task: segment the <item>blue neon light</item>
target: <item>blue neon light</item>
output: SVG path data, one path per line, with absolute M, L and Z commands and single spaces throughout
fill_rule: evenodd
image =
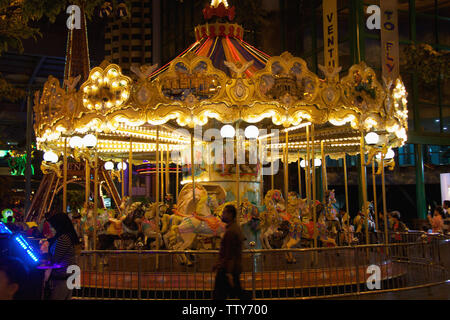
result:
M 38 259 L 33 251 L 33 249 L 24 238 L 20 235 L 19 235 L 15 237 L 15 239 L 20 245 L 32 260 L 37 263 L 38 261 L 39 263 L 39 259 Z
M 14 238 L 16 241 L 33 261 L 33 262 L 38 263 L 39 261 L 33 249 L 30 245 L 22 236 L 23 235 L 16 235 Z M 12 234 L 11 230 L 2 222 L 0 222 L 0 233 Z
M 0 234 L 12 234 L 12 233 L 9 229 L 4 223 L 0 221 Z

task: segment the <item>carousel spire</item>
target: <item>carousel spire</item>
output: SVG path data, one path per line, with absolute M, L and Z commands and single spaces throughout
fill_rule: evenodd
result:
M 227 1 L 228 0 L 212 0 L 210 5 L 205 7 L 203 10 L 203 13 L 205 20 L 210 20 L 214 17 L 222 18 L 226 18 L 227 17 L 229 21 L 233 20 L 235 16 L 235 7 L 230 7 Z
M 64 84 L 67 85 L 72 82 L 71 80 L 81 76 L 80 83 L 84 82 L 89 76 L 90 65 L 87 32 L 86 18 L 83 7 L 81 6 L 80 14 L 81 18 L 79 29 L 73 28 L 68 30 L 66 53 L 66 59 L 64 77 Z
M 210 6 L 216 8 L 221 4 L 223 4 L 227 9 L 229 6 L 227 0 L 212 0 Z

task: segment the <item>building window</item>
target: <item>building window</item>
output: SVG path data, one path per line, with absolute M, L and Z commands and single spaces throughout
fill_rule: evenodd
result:
M 129 40 L 129 35 L 127 34 L 122 34 L 121 38 L 123 39 L 121 40 Z
M 132 46 L 131 49 L 133 51 L 141 51 L 142 49 L 142 47 L 140 46 Z
M 142 39 L 142 38 L 141 34 L 133 34 L 132 37 L 132 39 Z
M 435 165 L 445 165 L 450 164 L 450 146 L 428 145 L 426 147 L 426 156 L 424 160 L 427 163 Z
M 134 57 L 130 60 L 133 62 L 135 62 L 140 63 L 141 61 L 141 57 Z
M 400 166 L 414 166 L 415 164 L 415 160 L 414 145 L 412 144 L 407 144 L 402 147 L 398 147 L 398 161 Z
M 129 50 L 129 46 L 124 45 L 123 47 L 122 45 L 122 51 L 128 51 Z

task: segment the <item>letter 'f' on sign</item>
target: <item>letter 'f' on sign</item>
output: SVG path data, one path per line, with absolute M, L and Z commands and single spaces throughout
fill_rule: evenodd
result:
M 67 7 L 66 13 L 70 15 L 69 16 L 66 23 L 68 29 L 70 30 L 77 29 L 81 29 L 81 11 L 79 6 L 75 5 L 71 5 Z

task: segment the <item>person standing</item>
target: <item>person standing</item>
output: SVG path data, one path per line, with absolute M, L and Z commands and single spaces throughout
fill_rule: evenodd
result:
M 444 214 L 443 209 L 440 205 L 435 207 L 433 218 L 429 213 L 428 218 L 428 219 L 431 225 L 433 234 L 434 233 L 443 233 L 444 224 L 443 217 Z
M 52 300 L 70 300 L 72 296 L 72 290 L 67 287 L 67 280 L 70 274 L 67 274 L 67 268 L 71 265 L 76 265 L 76 246 L 78 249 L 79 240 L 73 225 L 66 213 L 57 213 L 48 219 L 49 224 L 55 229 L 56 235 L 51 239 L 49 239 L 49 246 L 50 262 L 58 267 L 51 270 L 48 282 L 50 294 L 49 299 Z
M 242 271 L 242 250 L 243 242 L 245 239 L 240 227 L 236 221 L 237 209 L 232 205 L 226 205 L 222 214 L 222 220 L 226 225 L 226 230 L 221 242 L 219 253 L 219 259 L 212 269 L 218 273 L 216 273 L 215 284 L 213 295 L 213 300 L 225 300 L 229 295 L 232 297 L 237 297 L 241 300 L 246 299 L 245 293 L 241 287 L 240 280 L 240 275 Z

